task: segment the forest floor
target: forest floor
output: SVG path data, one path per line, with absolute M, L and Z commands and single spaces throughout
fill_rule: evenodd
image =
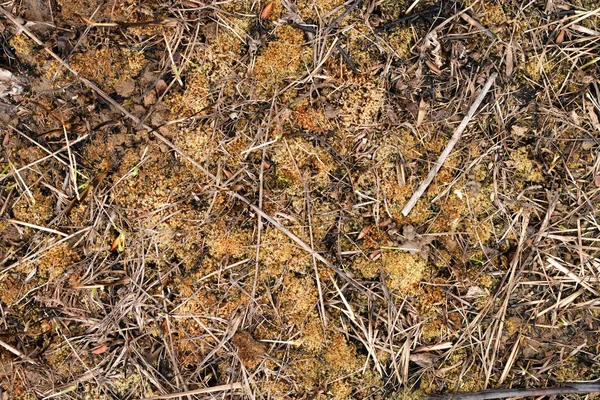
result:
M 160 398 L 385 399 L 504 388 L 545 388 L 567 381 L 600 380 L 600 206 L 600 89 L 599 84 L 600 10 L 596 1 L 532 1 L 278 0 L 271 4 L 247 0 L 152 0 L 148 1 L 20 0 L 0 4 L 0 399 L 121 399 Z M 405 206 L 432 169 L 479 95 L 486 95 L 433 180 L 409 212 Z

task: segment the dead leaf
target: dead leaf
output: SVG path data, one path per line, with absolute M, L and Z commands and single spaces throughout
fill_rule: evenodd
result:
M 419 127 L 423 122 L 427 112 L 427 105 L 423 99 L 420 100 L 416 124 L 416 127 Z
M 108 346 L 107 344 L 103 344 L 103 345 L 97 347 L 92 350 L 91 351 L 92 354 L 98 355 L 103 353 L 107 351 L 109 347 Z
M 574 110 L 572 111 L 571 112 L 571 117 L 573 121 L 574 124 L 578 126 L 581 126 L 580 118 L 575 110 Z
M 145 107 L 150 107 L 150 106 L 155 104 L 157 100 L 157 96 L 155 91 L 149 91 L 144 97 L 143 102 Z
M 483 289 L 478 286 L 470 286 L 467 291 L 467 294 L 463 296 L 466 298 L 470 298 L 483 297 L 487 295 L 489 295 L 488 294 L 487 290 Z
M 120 233 L 114 241 L 109 251 L 112 252 L 118 249 L 119 252 L 122 252 L 124 250 L 125 238 L 125 234 L 121 231 Z
M 434 364 L 439 358 L 440 357 L 436 355 L 431 353 L 419 353 L 415 354 L 412 354 L 409 356 L 409 360 L 415 363 L 421 367 L 424 368 L 428 368 L 434 365 Z
M 28 82 L 27 78 L 14 74 L 12 72 L 2 68 L 0 68 L 0 99 L 10 95 L 18 95 L 23 93 Z
M 556 40 L 556 44 L 560 44 L 564 41 L 565 31 L 566 30 L 562 29 L 557 36 Z
M 367 236 L 371 229 L 372 229 L 372 225 L 365 225 L 361 230 L 357 238 L 357 240 L 360 240 Z
M 526 133 L 528 129 L 527 128 L 516 125 L 513 125 L 511 128 L 511 133 L 514 135 L 518 136 L 522 136 Z
M 155 89 L 158 95 L 158 96 L 162 96 L 165 92 L 166 91 L 168 86 L 164 80 L 161 79 L 156 82 Z
M 588 115 L 592 124 L 594 128 L 600 131 L 600 122 L 597 115 L 596 114 L 595 108 L 592 103 L 587 102 L 584 100 L 586 108 L 588 112 Z
M 370 253 L 369 256 L 368 256 L 371 261 L 374 261 L 380 258 L 382 254 L 382 252 L 379 248 L 379 250 L 376 250 Z
M 596 187 L 600 187 L 600 174 L 596 174 L 598 175 L 595 175 L 594 179 L 594 183 Z
M 440 69 L 432 62 L 430 60 L 426 60 L 425 62 L 426 64 L 430 69 L 430 70 L 438 75 L 441 75 L 442 73 Z

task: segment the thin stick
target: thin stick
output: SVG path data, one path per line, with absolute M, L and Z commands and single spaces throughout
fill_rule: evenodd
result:
M 432 400 L 482 400 L 499 399 L 515 397 L 533 397 L 544 396 L 561 395 L 574 393 L 581 394 L 600 392 L 600 384 L 596 383 L 563 383 L 562 386 L 547 388 L 515 389 L 489 390 L 485 391 L 461 394 L 452 394 L 441 396 L 427 396 L 423 399 Z
M 447 159 L 453 148 L 460 139 L 469 122 L 470 122 L 497 77 L 497 72 L 491 75 L 467 113 L 458 127 L 444 150 L 441 154 L 426 178 L 417 189 L 402 211 L 403 216 L 407 216 L 431 183 L 441 168 L 446 159 Z
M 184 392 L 168 394 L 164 395 L 159 395 L 145 398 L 142 400 L 150 400 L 167 399 L 178 398 L 184 396 L 212 393 L 232 390 L 238 390 L 243 389 L 243 385 L 238 382 L 235 383 L 217 386 L 206 388 L 197 389 Z
M 0 341 L 0 347 L 2 347 L 8 351 L 28 362 L 32 364 L 37 365 L 37 363 L 29 357 L 21 352 L 17 349 L 1 340 Z
M 6 219 L 6 221 L 13 224 L 20 225 L 34 229 L 51 233 L 65 237 L 68 237 L 69 235 L 60 231 L 54 229 L 41 226 L 13 219 Z

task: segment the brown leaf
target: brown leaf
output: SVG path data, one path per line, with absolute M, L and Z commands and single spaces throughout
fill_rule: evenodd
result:
M 513 125 L 511 128 L 511 133 L 514 135 L 518 136 L 522 136 L 526 133 L 528 129 L 527 128 L 516 125 Z
M 425 60 L 426 64 L 430 69 L 430 70 L 438 75 L 441 75 L 442 73 L 440 69 L 432 62 L 428 60 Z
M 110 249 L 110 252 L 112 252 L 117 249 L 121 252 L 124 246 L 125 236 L 123 232 L 121 232 L 113 242 L 113 243 Z
M 260 18 L 261 20 L 265 20 L 268 19 L 272 11 L 274 4 L 274 2 L 270 2 L 264 7 L 260 14 Z
M 103 344 L 103 345 L 97 347 L 92 350 L 91 351 L 92 354 L 98 355 L 103 353 L 107 351 L 109 347 L 108 346 L 107 344 Z
M 155 89 L 158 95 L 159 96 L 163 95 L 165 91 L 166 91 L 168 86 L 164 80 L 161 79 L 156 82 Z
M 357 240 L 361 240 L 362 239 L 369 234 L 370 230 L 372 229 L 372 225 L 365 225 L 361 230 L 357 238 Z
M 382 251 L 379 249 L 370 253 L 369 256 L 368 256 L 371 261 L 374 261 L 380 258 L 382 254 Z

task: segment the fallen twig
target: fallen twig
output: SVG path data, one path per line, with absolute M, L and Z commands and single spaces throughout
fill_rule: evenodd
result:
M 488 390 L 479 392 L 459 394 L 439 395 L 427 396 L 423 399 L 430 400 L 479 400 L 500 399 L 514 397 L 532 397 L 543 396 L 562 395 L 575 393 L 580 394 L 584 394 L 600 392 L 600 384 L 596 383 L 562 383 L 561 386 L 548 388 L 512 389 Z
M 468 124 L 471 120 L 497 77 L 497 72 L 491 75 L 459 126 L 455 131 L 452 137 L 429 173 L 427 177 L 416 190 L 413 195 L 403 209 L 402 214 L 407 216 L 431 183 L 439 171 L 454 147 L 461 137 Z
M 142 400 L 152 400 L 165 399 L 180 398 L 184 396 L 189 396 L 193 395 L 213 393 L 218 392 L 231 391 L 243 389 L 243 385 L 237 381 L 236 383 L 228 384 L 217 386 L 186 391 L 186 392 L 173 393 L 164 395 L 159 395 L 145 398 Z
M 17 356 L 21 358 L 25 361 L 32 364 L 37 365 L 37 363 L 29 357 L 17 349 L 1 340 L 0 341 L 0 347 L 1 347 Z

